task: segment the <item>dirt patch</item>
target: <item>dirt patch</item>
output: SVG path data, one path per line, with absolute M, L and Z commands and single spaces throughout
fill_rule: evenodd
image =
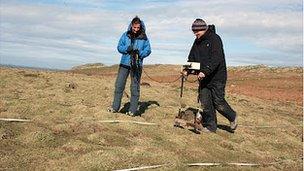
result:
M 303 88 L 303 74 L 302 70 L 298 69 L 289 68 L 279 68 L 275 69 L 269 68 L 268 69 L 264 67 L 260 69 L 256 68 L 250 69 L 246 69 L 242 68 L 236 69 L 235 68 L 228 70 L 228 79 L 227 83 L 226 88 L 227 93 L 230 93 L 243 95 L 260 98 L 260 99 L 277 101 L 282 102 L 293 102 L 298 105 L 302 106 L 303 96 L 302 92 Z M 151 68 L 148 74 L 153 79 L 150 79 L 147 75 L 143 74 L 142 80 L 146 82 L 154 83 L 170 83 L 176 86 L 180 86 L 180 79 L 178 74 L 167 75 L 165 76 L 157 74 L 153 74 Z M 186 82 L 185 87 L 197 88 L 197 84 L 195 76 L 190 76 Z
M 250 71 L 244 72 L 236 71 L 238 72 L 233 71 L 228 73 L 229 75 L 228 79 L 227 90 L 229 93 L 240 94 L 248 96 L 260 98 L 260 99 L 271 100 L 282 102 L 294 102 L 297 104 L 302 106 L 303 96 L 302 92 L 303 86 L 302 79 L 303 81 L 302 71 L 288 72 L 274 72 L 266 71 L 262 74 L 257 70 L 256 72 Z

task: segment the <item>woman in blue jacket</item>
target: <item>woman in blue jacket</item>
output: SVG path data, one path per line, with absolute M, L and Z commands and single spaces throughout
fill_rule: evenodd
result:
M 143 61 L 144 58 L 150 55 L 151 49 L 149 41 L 145 32 L 145 26 L 143 21 L 142 21 L 136 16 L 132 21 L 129 26 L 127 31 L 123 33 L 120 39 L 117 47 L 118 51 L 122 54 L 120 64 L 116 81 L 115 85 L 114 98 L 112 105 L 108 110 L 109 111 L 115 113 L 119 111 L 121 103 L 122 96 L 124 91 L 127 79 L 130 73 L 131 78 L 131 82 L 130 89 L 131 93 L 130 106 L 129 110 L 126 114 L 134 117 L 137 111 L 139 98 L 140 94 L 140 80 L 142 71 Z

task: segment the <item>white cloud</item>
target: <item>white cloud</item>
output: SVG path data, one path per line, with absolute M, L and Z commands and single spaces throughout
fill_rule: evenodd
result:
M 98 0 L 90 1 L 80 0 L 64 1 L 60 4 L 27 3 L 16 1 L 1 1 L 0 11 L 1 21 L 0 30 L 1 58 L 7 58 L 11 55 L 29 54 L 33 51 L 44 53 L 43 58 L 59 58 L 87 62 L 84 60 L 113 64 L 119 62 L 119 55 L 116 50 L 117 42 L 123 31 L 125 31 L 132 17 L 138 15 L 145 21 L 152 48 L 152 55 L 147 59 L 147 63 L 182 63 L 187 56 L 193 41 L 194 37 L 190 30 L 191 24 L 195 18 L 203 18 L 209 23 L 215 24 L 219 33 L 226 42 L 236 37 L 243 43 L 248 43 L 247 49 L 237 49 L 237 45 L 227 46 L 235 49 L 225 49 L 228 63 L 237 63 L 238 57 L 246 52 L 250 58 L 245 62 L 249 64 L 257 59 L 256 54 L 249 54 L 254 50 L 260 51 L 259 55 L 271 51 L 265 61 L 280 65 L 286 60 L 292 65 L 301 62 L 303 49 L 303 25 L 302 2 L 298 0 L 287 1 L 283 0 L 250 1 L 232 0 L 225 1 L 221 0 L 195 1 L 175 1 L 171 2 L 161 1 L 136 1 L 112 1 Z M 278 58 L 282 61 L 273 60 L 274 56 L 280 55 L 285 57 L 289 53 L 292 59 Z M 20 53 L 8 52 L 13 50 L 13 44 L 18 45 Z

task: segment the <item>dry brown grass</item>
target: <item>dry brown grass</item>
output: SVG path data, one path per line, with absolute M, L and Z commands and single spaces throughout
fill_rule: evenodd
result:
M 249 81 L 259 73 L 265 74 L 268 78 L 281 76 L 286 79 L 294 75 L 296 81 L 290 81 L 291 88 L 287 85 L 283 91 L 287 94 L 293 91 L 293 86 L 301 94 L 296 96 L 302 98 L 302 84 L 297 83 L 302 77 L 302 70 L 297 70 L 290 72 L 249 69 L 240 71 L 236 69 L 229 72 L 231 78 L 228 83 L 228 89 L 227 100 L 238 113 L 240 125 L 236 133 L 232 134 L 219 128 L 217 134 L 204 134 L 198 135 L 188 130 L 173 128 L 173 120 L 179 107 L 179 82 L 172 84 L 162 84 L 151 81 L 143 74 L 143 81 L 148 82 L 152 87 L 142 86 L 141 93 L 141 102 L 147 102 L 141 117 L 131 117 L 121 114 L 113 114 L 106 111 L 112 100 L 115 77 L 117 67 L 108 67 L 100 69 L 88 69 L 69 72 L 53 72 L 16 69 L 0 68 L 0 117 L 31 119 L 29 123 L 6 122 L 0 121 L 0 170 L 109 170 L 135 167 L 147 165 L 169 164 L 157 170 L 261 170 L 302 170 L 302 143 L 303 137 L 302 126 L 302 106 L 297 99 L 291 98 L 287 101 L 261 97 L 253 94 L 264 93 L 264 87 L 282 87 L 276 82 L 269 81 L 266 85 L 258 80 L 253 80 L 254 85 L 262 87 L 253 91 L 252 95 L 247 93 L 247 88 L 236 90 L 229 88 L 233 85 L 242 87 L 245 83 L 239 83 L 239 78 Z M 163 78 L 169 80 L 176 78 L 179 67 L 171 65 L 169 69 L 161 65 L 146 67 L 146 71 L 154 78 Z M 266 164 L 258 167 L 239 167 L 226 165 L 211 167 L 189 167 L 184 164 L 196 162 L 218 162 L 222 163 L 235 162 L 242 162 Z M 186 83 L 184 98 L 190 106 L 196 106 L 196 91 L 195 84 Z M 147 126 L 125 123 L 115 124 L 98 122 L 109 119 L 128 120 L 157 123 L 159 126 Z M 229 122 L 219 115 L 219 124 L 224 128 Z M 262 125 L 275 126 L 271 128 L 245 127 L 249 125 Z M 122 105 L 130 100 L 124 95 Z M 163 73 L 169 73 L 170 77 L 163 77 Z M 273 88 L 272 94 L 276 93 L 277 89 Z M 71 83 L 77 86 L 71 89 Z M 129 83 L 125 89 L 129 92 Z M 266 165 L 273 162 L 278 162 L 271 165 Z M 246 72 L 251 74 L 241 75 Z

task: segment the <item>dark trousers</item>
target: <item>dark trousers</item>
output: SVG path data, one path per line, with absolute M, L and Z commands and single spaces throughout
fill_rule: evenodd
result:
M 236 113 L 230 106 L 225 99 L 225 84 L 221 83 L 216 84 L 209 87 L 201 87 L 200 90 L 200 96 L 199 98 L 202 106 L 203 112 L 203 126 L 208 128 L 208 129 L 212 131 L 216 131 L 217 127 L 217 125 L 216 110 L 231 122 L 235 120 L 236 114 Z
M 131 82 L 130 89 L 131 93 L 130 106 L 129 111 L 135 114 L 137 110 L 140 93 L 140 81 L 142 70 L 142 68 L 138 69 L 139 70 L 134 71 L 128 68 L 120 66 L 118 72 L 117 78 L 115 84 L 114 99 L 112 104 L 112 108 L 117 111 L 119 111 L 121 105 L 121 101 L 125 87 L 127 79 L 130 73 L 131 78 Z

